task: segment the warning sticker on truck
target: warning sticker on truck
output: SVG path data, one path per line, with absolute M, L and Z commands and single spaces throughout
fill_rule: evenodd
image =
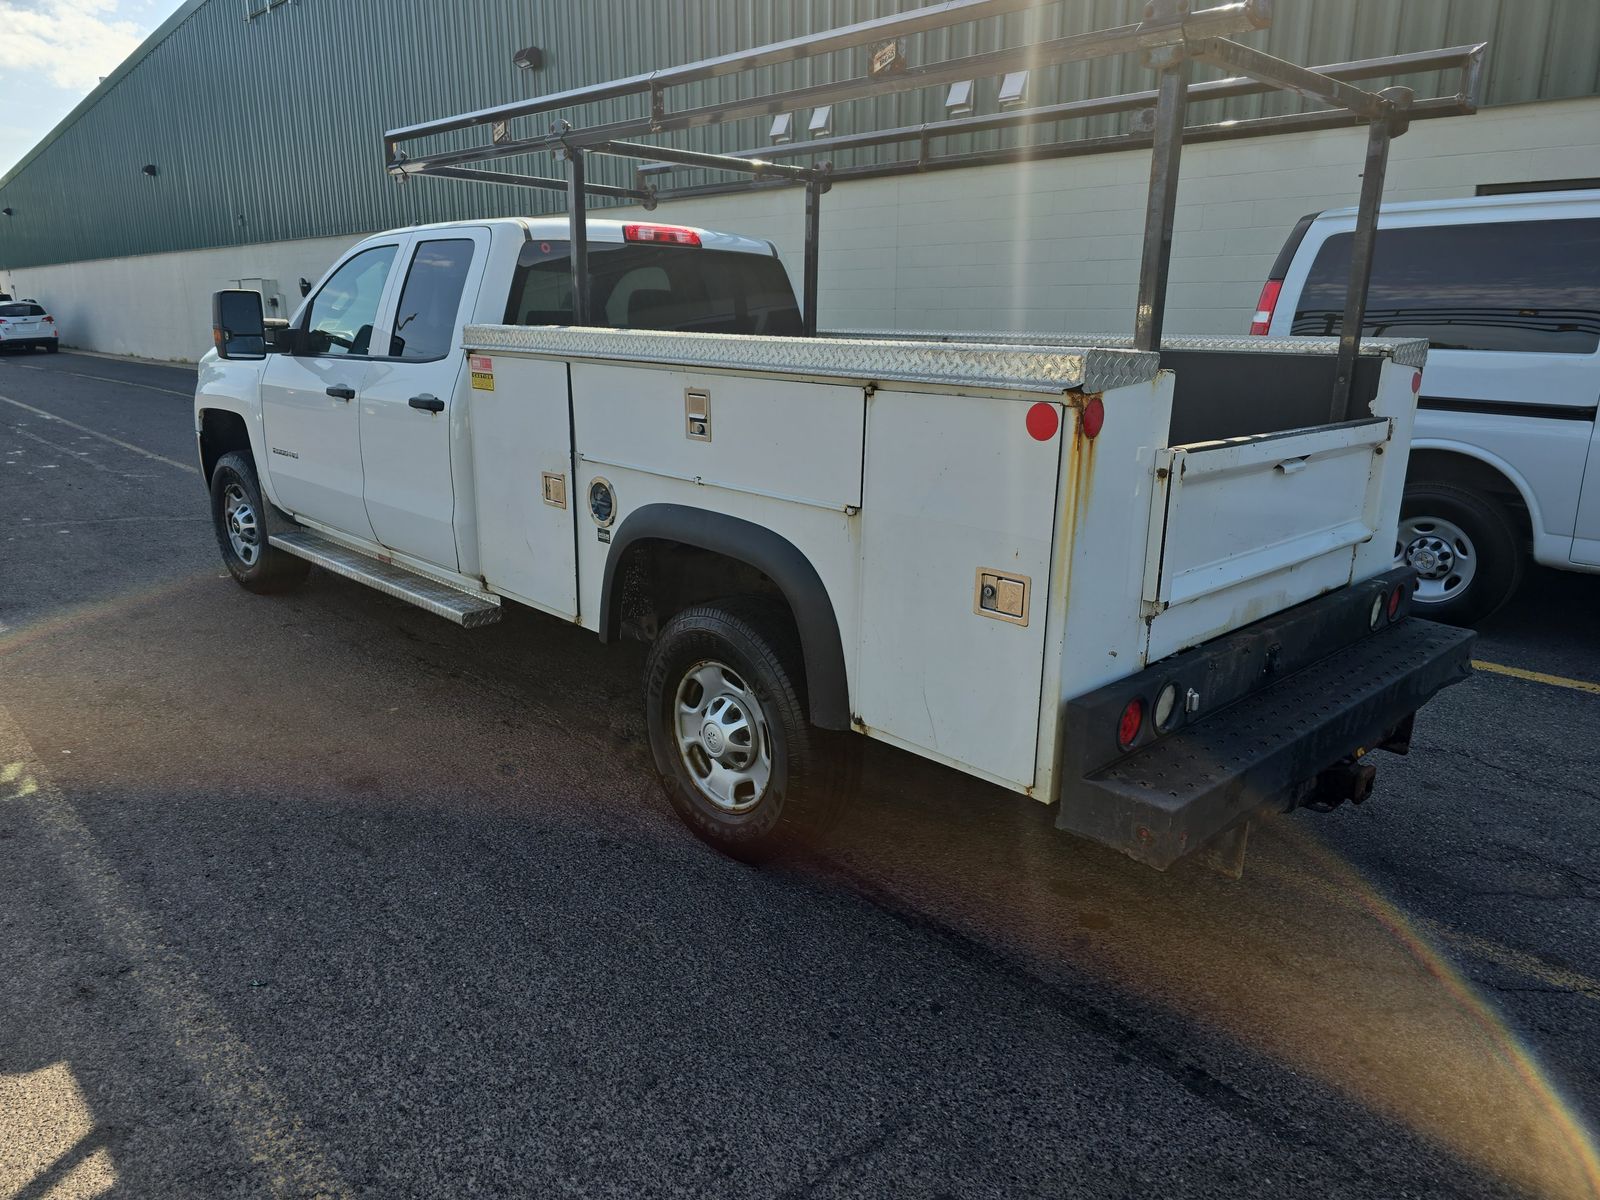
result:
M 494 391 L 495 389 L 492 357 L 485 356 L 469 356 L 469 367 L 472 389 Z

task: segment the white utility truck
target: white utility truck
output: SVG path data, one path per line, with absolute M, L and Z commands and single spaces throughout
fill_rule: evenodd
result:
M 861 733 L 1058 807 L 1058 824 L 1161 868 L 1202 848 L 1237 870 L 1250 818 L 1266 810 L 1364 799 L 1373 785 L 1369 749 L 1407 750 L 1417 707 L 1468 672 L 1471 634 L 1408 617 L 1414 573 L 1391 562 L 1425 343 L 1192 338 L 1138 348 L 1128 339 L 1026 335 L 814 334 L 815 305 L 800 306 L 770 243 L 661 221 L 585 219 L 574 215 L 419 226 L 368 237 L 336 262 L 283 331 L 264 330 L 258 294 L 221 291 L 215 299 L 215 347 L 199 370 L 195 425 L 220 548 L 231 573 L 253 591 L 284 589 L 316 564 L 473 627 L 516 602 L 613 638 L 647 639 L 646 719 L 655 761 L 676 811 L 705 840 L 752 859 L 826 825 L 851 792 L 849 733 Z

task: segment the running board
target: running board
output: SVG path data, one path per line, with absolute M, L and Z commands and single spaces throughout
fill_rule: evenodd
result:
M 308 530 L 297 530 L 269 536 L 271 545 L 331 572 L 359 582 L 467 628 L 473 628 L 498 622 L 502 615 L 499 599 L 470 593 L 402 566 L 347 547 Z

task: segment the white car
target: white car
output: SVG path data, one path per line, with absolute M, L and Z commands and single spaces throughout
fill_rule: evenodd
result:
M 42 348 L 54 354 L 59 348 L 59 332 L 52 316 L 37 302 L 30 300 L 0 302 L 0 350 Z
M 1596 427 L 1600 366 L 1600 188 L 1392 204 L 1382 210 L 1363 334 L 1388 338 L 1427 338 L 1430 346 L 1417 414 L 1395 558 L 1419 571 L 1418 612 L 1439 620 L 1470 624 L 1492 613 L 1514 593 L 1526 559 L 1558 569 L 1600 573 L 1600 437 Z M 1265 335 L 1324 335 L 1339 331 L 1356 210 L 1342 209 L 1304 217 L 1289 238 L 1263 291 L 1250 333 Z

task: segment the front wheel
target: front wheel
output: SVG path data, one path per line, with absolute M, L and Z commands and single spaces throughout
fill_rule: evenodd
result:
M 211 482 L 212 513 L 216 538 L 225 563 L 236 580 L 249 590 L 260 593 L 283 592 L 301 583 L 309 572 L 309 563 L 268 544 L 266 521 L 266 505 L 250 458 L 239 452 L 223 455 L 214 469 Z
M 665 792 L 681 820 L 702 840 L 743 861 L 762 861 L 798 842 L 806 842 L 832 827 L 853 789 L 853 747 L 844 744 L 850 736 L 817 731 L 807 723 L 799 649 L 787 612 L 762 600 L 742 598 L 685 610 L 668 621 L 653 645 L 646 667 L 647 724 L 653 755 Z
M 1426 618 L 1459 625 L 1470 625 L 1492 614 L 1510 598 L 1520 581 L 1523 557 L 1511 519 L 1502 507 L 1477 493 L 1449 483 L 1424 481 L 1408 484 L 1403 498 L 1396 550 L 1396 565 L 1410 565 L 1419 575 L 1413 599 L 1414 613 Z

